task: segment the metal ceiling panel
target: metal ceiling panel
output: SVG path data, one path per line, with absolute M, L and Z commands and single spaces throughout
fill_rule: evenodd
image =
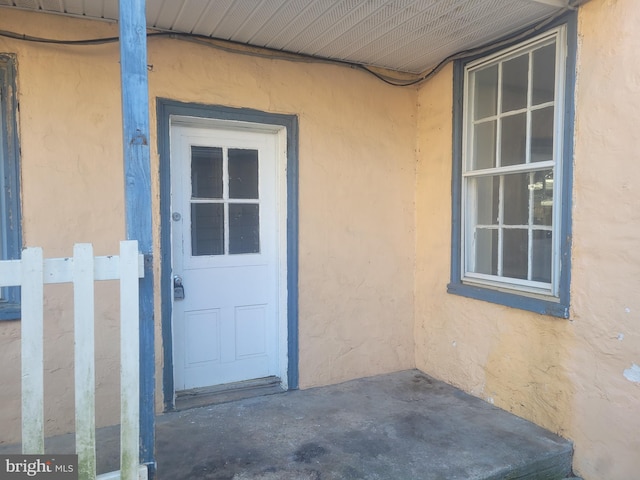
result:
M 41 7 L 45 10 L 49 10 L 62 12 L 65 10 L 64 9 L 62 5 L 62 0 L 40 0 Z
M 21 8 L 28 9 L 36 9 L 36 10 L 40 8 L 38 1 L 34 0 L 20 0 L 12 1 L 2 0 L 0 3 L 1 5 L 14 6 Z
M 234 35 L 237 41 L 244 43 L 252 43 L 258 32 L 262 30 L 264 26 L 270 23 L 273 18 L 278 18 L 281 14 L 281 10 L 286 4 L 287 0 L 263 0 L 253 11 L 253 12 L 244 19 L 241 26 L 237 29 Z
M 152 27 L 159 27 L 161 24 L 163 29 L 171 30 L 185 3 L 186 2 L 169 0 L 160 0 L 156 1 L 149 1 L 147 4 L 147 23 Z
M 218 2 L 209 2 L 202 16 L 195 25 L 192 33 L 205 36 L 212 36 L 212 34 L 223 19 L 224 15 L 233 4 L 235 0 L 219 0 Z
M 211 35 L 212 36 L 218 38 L 237 41 L 235 34 L 242 26 L 256 8 L 256 2 L 238 1 L 234 1 L 224 14 L 218 17 L 220 19 Z
M 294 1 L 289 2 L 291 9 L 289 15 L 292 19 L 280 26 L 280 30 L 272 31 L 264 45 L 270 48 L 282 49 L 294 39 L 301 34 L 315 22 L 317 18 L 325 13 L 331 6 L 335 2 L 330 0 L 319 0 L 308 2 L 302 0 Z
M 193 33 L 196 26 L 209 6 L 209 0 L 186 0 L 183 5 L 172 27 L 173 30 L 190 33 Z
M 525 26 L 537 23 L 552 14 L 554 10 L 548 10 L 541 14 L 539 9 L 523 8 L 519 10 L 510 11 L 505 15 L 497 17 L 492 10 L 479 17 L 471 17 L 479 20 L 476 24 L 463 17 L 447 32 L 444 28 L 436 29 L 432 34 L 442 39 L 439 45 L 421 54 L 408 55 L 398 58 L 398 52 L 392 52 L 386 56 L 377 56 L 378 61 L 388 63 L 393 62 L 399 65 L 397 69 L 405 71 L 413 71 L 426 63 L 432 63 L 435 58 L 443 59 L 452 54 L 469 48 L 469 46 L 489 44 L 493 40 L 507 36 L 520 30 Z M 424 37 L 402 47 L 415 52 L 424 40 Z
M 64 0 L 64 13 L 75 15 L 88 15 L 88 13 L 85 9 L 84 0 Z
M 423 72 L 454 53 L 488 43 L 529 26 L 562 10 L 569 0 L 244 0 L 147 0 L 147 19 L 149 27 L 162 30 L 190 33 L 280 50 L 415 73 Z M 0 0 L 1 6 L 109 20 L 117 20 L 118 0 Z
M 118 16 L 119 7 L 118 0 L 104 0 L 101 2 L 103 5 L 103 18 L 108 19 L 116 19 Z

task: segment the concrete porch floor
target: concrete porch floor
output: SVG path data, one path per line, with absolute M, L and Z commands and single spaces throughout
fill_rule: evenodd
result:
M 562 479 L 571 473 L 572 444 L 566 440 L 415 370 L 350 381 L 337 385 L 247 399 L 161 415 L 157 419 L 157 478 L 161 480 L 203 479 L 208 480 L 318 480 L 347 479 L 435 480 Z M 98 431 L 98 468 L 102 472 L 118 469 L 118 427 L 109 427 Z M 66 453 L 73 444 L 73 436 L 66 435 L 47 440 L 47 452 Z

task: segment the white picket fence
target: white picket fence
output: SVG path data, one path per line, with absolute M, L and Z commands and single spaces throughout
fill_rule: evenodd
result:
M 74 293 L 74 345 L 76 450 L 78 457 L 79 480 L 99 479 L 147 480 L 147 468 L 139 464 L 139 279 L 144 276 L 143 257 L 139 254 L 137 241 L 121 241 L 120 255 L 94 257 L 92 244 L 76 244 L 72 258 L 43 259 L 42 248 L 25 248 L 21 260 L 0 261 L 0 287 L 21 286 L 21 357 L 22 379 L 22 451 L 26 454 L 44 454 L 44 359 L 43 355 L 44 329 L 43 289 L 44 284 L 73 283 Z M 94 281 L 120 280 L 121 362 L 121 446 L 119 471 L 96 476 L 95 412 Z

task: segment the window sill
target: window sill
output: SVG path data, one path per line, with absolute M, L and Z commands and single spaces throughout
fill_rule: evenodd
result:
M 569 306 L 561 302 L 541 299 L 498 290 L 459 283 L 450 283 L 447 287 L 447 292 L 453 294 L 519 309 L 545 315 L 568 319 L 569 317 Z
M 0 305 L 0 321 L 20 320 L 21 316 L 21 308 L 20 304 L 14 303 L 4 303 Z

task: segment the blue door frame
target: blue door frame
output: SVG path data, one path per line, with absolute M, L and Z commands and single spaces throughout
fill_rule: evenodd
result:
M 180 102 L 172 100 L 159 98 L 156 103 L 158 147 L 160 163 L 161 267 L 161 304 L 163 352 L 164 357 L 163 378 L 164 411 L 174 410 L 173 350 L 172 337 L 172 320 L 171 239 L 171 221 L 170 198 L 171 189 L 170 168 L 170 138 L 171 116 L 238 121 L 286 127 L 287 157 L 287 230 L 286 234 L 287 248 L 287 277 L 288 385 L 289 389 L 297 389 L 299 376 L 298 365 L 298 178 L 298 118 L 294 115 L 276 114 L 250 109 Z

